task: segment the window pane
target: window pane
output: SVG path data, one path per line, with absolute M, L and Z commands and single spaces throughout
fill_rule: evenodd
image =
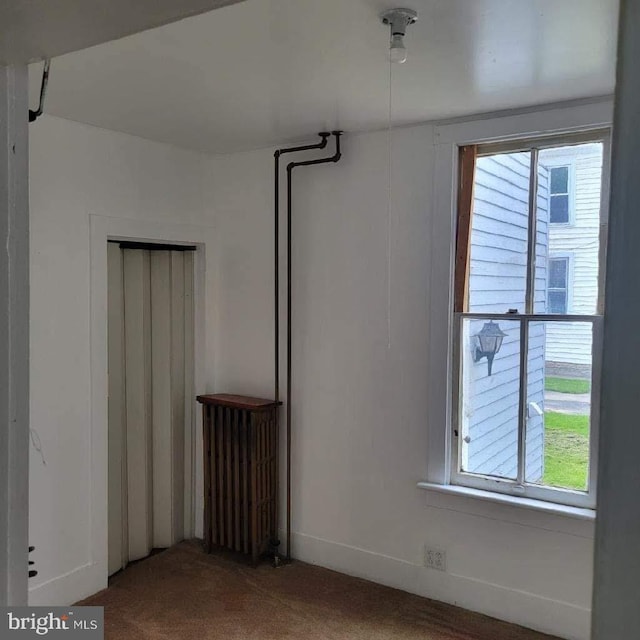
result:
M 569 195 L 551 195 L 550 202 L 550 219 L 551 223 L 569 223 Z
M 549 321 L 529 323 L 529 346 L 527 366 L 527 399 L 526 446 L 525 450 L 526 466 L 525 478 L 528 483 L 584 491 L 588 488 L 591 406 L 592 323 L 570 323 Z
M 517 479 L 518 455 L 518 426 L 520 370 L 520 321 L 502 320 L 496 323 L 485 320 L 470 320 L 464 319 L 461 328 L 461 368 L 459 417 L 460 467 L 462 471 L 508 479 Z M 491 334 L 504 333 L 501 341 L 495 342 Z M 482 349 L 494 349 L 498 347 L 495 355 Z M 489 360 L 493 357 L 491 372 L 489 376 Z
M 601 181 L 602 175 L 603 143 L 584 144 L 543 149 L 539 151 L 537 224 L 535 313 L 558 313 L 556 305 L 566 306 L 566 300 L 571 299 L 570 313 L 584 315 L 596 313 L 598 296 L 600 236 Z M 558 164 L 571 165 L 573 178 L 572 192 L 570 196 L 550 196 L 550 184 L 552 173 Z M 572 278 L 567 276 L 562 284 L 558 284 L 549 269 L 555 264 L 548 259 L 555 254 L 571 256 Z M 547 295 L 548 289 L 563 289 L 570 286 L 562 303 L 559 295 Z M 554 225 L 549 222 L 569 222 L 568 211 L 572 210 L 571 225 Z M 554 269 L 562 268 L 556 265 Z
M 568 260 L 564 259 L 549 259 L 549 288 L 557 288 L 564 289 L 567 285 L 567 267 Z
M 478 157 L 474 182 L 474 198 L 470 242 L 470 274 L 468 292 L 468 311 L 479 313 L 506 313 L 510 308 L 525 312 L 530 169 L 531 153 L 510 153 Z
M 550 194 L 568 194 L 568 189 L 569 167 L 565 166 L 563 167 L 552 167 L 549 169 L 550 177 Z
M 552 314 L 567 314 L 567 291 L 562 291 L 550 290 L 548 293 L 548 312 Z

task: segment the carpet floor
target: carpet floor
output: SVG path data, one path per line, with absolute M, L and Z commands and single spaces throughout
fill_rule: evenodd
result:
M 188 541 L 134 564 L 112 578 L 109 588 L 80 603 L 105 607 L 106 640 L 469 640 L 551 640 L 551 637 L 460 609 L 328 570 L 298 562 L 276 569 L 266 564 L 253 568 L 226 557 L 204 554 L 198 541 Z

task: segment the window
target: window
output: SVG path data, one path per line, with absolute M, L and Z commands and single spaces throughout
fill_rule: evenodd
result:
M 548 264 L 547 308 L 550 314 L 566 314 L 568 309 L 568 296 L 569 258 L 565 257 L 561 258 L 550 258 Z
M 570 221 L 570 199 L 569 186 L 570 166 L 558 166 L 549 168 L 549 215 L 551 224 L 568 224 Z
M 595 507 L 593 476 L 597 422 L 598 371 L 602 320 L 602 249 L 601 190 L 606 133 L 570 138 L 465 147 L 460 149 L 460 177 L 454 311 L 454 376 L 452 426 L 453 438 L 451 483 L 582 507 Z M 573 224 L 556 226 L 555 222 L 568 222 L 570 172 L 573 176 L 572 192 L 577 195 Z M 571 272 L 575 262 L 577 275 L 573 278 Z

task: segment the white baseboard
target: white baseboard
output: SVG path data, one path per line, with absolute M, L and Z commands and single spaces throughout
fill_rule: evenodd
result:
M 554 600 L 532 593 L 513 589 L 468 577 L 435 571 L 393 557 L 295 532 L 291 538 L 294 558 L 421 596 L 448 603 L 569 640 L 588 640 L 590 636 L 590 610 L 570 603 Z M 34 606 L 70 605 L 107 587 L 106 571 L 98 562 L 79 567 L 68 573 L 32 587 L 29 591 L 29 604 Z
M 61 606 L 70 605 L 107 588 L 107 577 L 103 566 L 98 563 L 89 563 L 60 576 L 48 580 L 29 589 L 28 602 L 30 606 Z
M 590 636 L 590 610 L 576 605 L 551 599 L 532 593 L 521 591 L 463 576 L 431 570 L 396 558 L 375 553 L 355 547 L 325 540 L 304 534 L 294 533 L 291 538 L 294 558 L 428 598 L 444 602 L 569 640 L 588 640 Z

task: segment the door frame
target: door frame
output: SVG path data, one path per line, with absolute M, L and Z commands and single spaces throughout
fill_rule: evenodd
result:
M 194 262 L 194 394 L 203 394 L 213 382 L 213 346 L 211 338 L 207 338 L 206 326 L 212 321 L 213 277 L 209 266 L 214 252 L 214 233 L 212 227 L 135 220 L 90 214 L 90 280 L 91 302 L 90 316 L 91 362 L 91 538 L 89 542 L 92 576 L 96 591 L 106 587 L 108 575 L 108 353 L 107 326 L 107 241 L 114 240 L 144 242 L 162 244 L 182 244 L 195 245 Z M 192 437 L 194 456 L 192 465 L 194 480 L 192 487 L 192 521 L 189 527 L 185 526 L 185 537 L 202 535 L 202 438 L 197 435 L 201 433 L 202 418 L 199 411 L 195 411 Z
M 29 246 L 28 163 L 28 71 L 25 65 L 0 67 L 0 240 L 2 247 L 0 254 L 0 542 L 0 606 L 27 605 L 29 482 Z

